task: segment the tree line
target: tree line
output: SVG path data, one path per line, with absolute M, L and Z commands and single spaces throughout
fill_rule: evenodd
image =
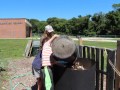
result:
M 93 36 L 94 35 L 120 35 L 120 4 L 114 4 L 112 5 L 113 9 L 113 10 L 108 12 L 108 13 L 105 14 L 101 12 L 97 13 L 96 13 L 93 15 L 89 15 L 83 16 L 79 15 L 78 17 L 74 17 L 68 20 L 67 19 L 59 18 L 55 17 L 49 18 L 45 21 L 41 21 L 37 19 L 28 19 L 32 25 L 33 34 L 34 33 L 43 33 L 44 31 L 44 29 L 45 25 L 49 24 L 52 25 L 56 32 L 57 33 L 61 34 L 76 35 L 87 35 L 85 36 L 89 35 Z

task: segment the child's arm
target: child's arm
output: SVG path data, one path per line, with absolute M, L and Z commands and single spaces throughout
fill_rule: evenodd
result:
M 52 38 L 48 40 L 50 43 L 56 38 L 60 36 L 56 34 L 55 35 L 51 37 Z
M 57 37 L 59 36 L 57 35 L 55 35 L 50 38 L 52 39 L 50 39 L 43 45 L 42 56 L 42 66 L 51 66 L 50 57 L 50 56 L 52 53 L 52 49 L 50 45 L 53 40 Z

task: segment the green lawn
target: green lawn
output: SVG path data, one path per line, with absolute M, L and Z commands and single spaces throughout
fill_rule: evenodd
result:
M 0 39 L 0 67 L 2 65 L 3 67 L 5 63 L 6 65 L 6 61 L 13 59 L 20 58 L 22 58 L 25 50 L 26 45 L 28 41 L 28 39 Z M 83 45 L 92 46 L 101 47 L 106 48 L 110 48 L 115 49 L 116 47 L 116 43 L 112 42 L 102 42 L 88 41 L 83 41 Z M 78 42 L 77 40 L 76 42 Z
M 2 66 L 2 67 L 7 65 L 7 61 L 18 58 L 22 58 L 24 54 L 25 48 L 28 40 L 24 39 L 0 39 L 0 66 Z
M 0 58 L 18 58 L 23 57 L 23 56 L 27 42 L 29 40 L 23 39 L 0 39 Z
M 7 66 L 7 65 L 9 61 L 14 59 L 21 58 L 22 58 L 25 50 L 26 45 L 28 41 L 27 39 L 0 39 L 0 67 L 4 68 L 5 69 L 9 68 Z M 8 79 L 8 77 L 7 72 L 2 71 L 4 72 L 0 73 L 0 90 L 2 90 L 2 86 L 1 88 L 2 85 L 2 81 L 3 82 Z
M 115 49 L 117 47 L 117 43 L 115 42 L 102 42 L 90 41 L 83 41 L 83 45 L 92 46 L 100 47 L 104 48 L 108 48 Z

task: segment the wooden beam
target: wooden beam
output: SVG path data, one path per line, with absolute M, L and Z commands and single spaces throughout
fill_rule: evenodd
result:
M 110 50 L 107 50 L 108 55 L 107 60 L 107 71 L 106 84 L 106 90 L 114 90 L 114 78 L 115 80 L 114 76 L 115 78 L 115 73 L 112 67 L 110 66 L 109 61 L 110 60 L 115 66 L 115 56 L 116 58 L 115 53 L 117 51 L 112 50 L 114 51 Z
M 30 40 L 29 40 L 26 47 L 25 52 L 25 57 L 29 57 L 29 55 L 31 52 L 32 46 L 32 42 L 34 41 Z
M 118 70 L 119 72 L 120 70 L 120 40 L 117 41 L 117 46 L 116 59 L 116 67 Z M 115 90 L 120 90 L 120 85 L 119 87 L 120 83 L 120 78 L 116 73 L 115 84 Z
M 79 35 L 78 40 L 79 45 L 83 45 L 83 41 L 81 37 Z

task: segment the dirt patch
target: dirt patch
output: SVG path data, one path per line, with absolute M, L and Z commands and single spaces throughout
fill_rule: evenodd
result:
M 10 78 L 9 80 L 9 81 L 6 81 L 3 82 L 2 90 L 11 90 L 11 85 L 9 85 L 12 84 L 13 88 L 15 85 L 16 84 L 21 83 L 26 86 L 30 88 L 32 90 L 37 90 L 35 89 L 34 88 L 34 87 L 36 83 L 36 79 L 32 74 L 31 72 L 32 62 L 34 58 L 35 57 L 30 57 L 32 58 L 25 58 L 18 60 L 13 60 L 10 62 L 9 63 L 7 73 L 8 71 L 8 74 L 10 77 L 11 78 L 15 76 L 17 76 L 13 79 L 12 80 L 11 83 L 9 82 L 11 80 Z M 27 89 L 25 87 L 20 84 L 21 85 L 19 85 L 14 89 L 16 90 L 20 90 Z M 106 85 L 105 80 L 106 82 L 106 76 L 104 76 L 104 84 L 103 84 L 104 86 L 103 90 L 106 90 Z
M 19 60 L 12 60 L 12 62 L 9 62 L 8 68 L 8 72 L 7 70 L 9 76 L 11 76 L 9 77 L 13 79 L 8 80 L 12 82 L 4 82 L 4 87 L 3 85 L 4 90 L 9 90 L 14 87 L 15 87 L 15 85 L 19 84 L 16 88 L 15 90 L 19 90 L 26 89 L 26 87 L 30 88 L 36 84 L 36 79 L 37 78 L 33 77 L 32 72 L 32 68 L 31 70 L 32 64 L 32 60 L 33 62 L 34 57 L 30 57 L 32 58 L 26 58 Z

